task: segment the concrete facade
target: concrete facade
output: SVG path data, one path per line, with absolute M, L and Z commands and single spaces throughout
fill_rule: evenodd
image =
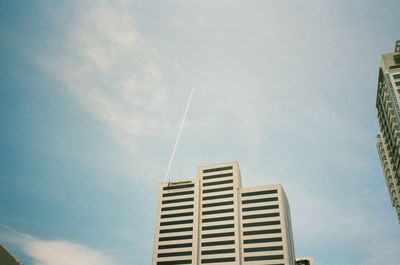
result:
M 380 127 L 380 131 L 377 136 L 377 147 L 386 182 L 392 205 L 396 210 L 399 222 L 400 222 L 400 41 L 396 41 L 395 52 L 382 55 L 381 66 L 379 70 L 376 106 L 378 119 Z
M 23 264 L 14 257 L 14 256 L 9 253 L 7 249 L 5 249 L 1 244 L 0 246 L 0 265 L 21 265 Z
M 312 257 L 298 257 L 300 258 L 296 258 L 296 265 L 315 265 L 314 260 L 314 258 Z
M 251 265 L 295 265 L 294 248 L 288 201 L 281 185 L 265 185 L 248 188 L 242 188 L 239 166 L 237 162 L 220 164 L 203 166 L 198 167 L 196 178 L 184 181 L 160 183 L 158 197 L 158 202 L 152 261 L 152 265 L 172 265 L 185 264 L 198 265 L 202 264 Z

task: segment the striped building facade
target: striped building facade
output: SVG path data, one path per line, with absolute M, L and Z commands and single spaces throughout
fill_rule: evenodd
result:
M 185 264 L 198 265 L 202 264 L 251 265 L 295 265 L 294 249 L 288 201 L 281 185 L 266 185 L 249 188 L 242 188 L 239 166 L 237 162 L 221 164 L 204 166 L 199 166 L 196 178 L 184 181 L 160 183 L 152 261 L 152 265 L 174 265 Z

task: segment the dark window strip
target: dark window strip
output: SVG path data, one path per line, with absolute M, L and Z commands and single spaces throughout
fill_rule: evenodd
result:
M 229 180 L 225 180 L 212 182 L 203 183 L 203 187 L 216 185 L 220 185 L 224 184 L 233 183 L 233 179 L 227 179 Z
M 159 261 L 158 260 L 157 265 L 179 265 L 188 264 L 192 264 L 192 260 L 191 259 L 189 260 L 181 260 L 165 261 Z
M 262 230 L 250 231 L 246 231 L 242 234 L 246 236 L 247 235 L 253 235 L 266 234 L 281 233 L 281 229 L 272 229 L 268 230 Z
M 193 212 L 183 212 L 183 213 L 167 214 L 161 215 L 161 219 L 166 218 L 182 217 L 187 216 L 193 216 Z
M 169 204 L 183 202 L 194 201 L 194 198 L 192 197 L 188 198 L 175 199 L 171 200 L 164 200 L 163 199 L 162 204 Z
M 243 227 L 251 227 L 262 226 L 277 225 L 281 224 L 279 219 L 275 221 L 260 222 L 252 223 L 247 223 L 243 224 Z
M 178 220 L 176 221 L 160 222 L 160 226 L 176 225 L 185 224 L 193 223 L 193 220 Z
M 267 247 L 262 247 L 248 248 L 244 248 L 244 253 L 253 252 L 259 252 L 276 251 L 283 250 L 283 246 L 271 246 Z
M 165 237 L 161 237 L 160 236 L 159 241 L 166 241 L 179 240 L 192 239 L 192 235 L 183 235 L 181 236 L 177 236 Z
M 217 214 L 224 213 L 232 212 L 235 210 L 232 208 L 228 208 L 230 209 L 223 209 L 215 210 L 207 211 L 203 211 L 202 214 L 205 215 Z
M 203 190 L 203 193 L 209 193 L 223 191 L 233 190 L 233 187 L 231 186 L 229 187 L 217 188 L 213 189 Z
M 269 260 L 277 260 L 282 259 L 285 257 L 282 255 L 270 255 L 268 256 L 258 256 L 246 257 L 245 256 L 244 261 L 252 261 Z
M 263 205 L 265 206 L 260 206 L 244 208 L 242 210 L 243 212 L 250 211 L 268 210 L 273 209 L 278 209 L 279 207 L 279 205 Z
M 228 257 L 226 258 L 218 258 L 206 259 L 202 259 L 201 262 L 204 263 L 215 263 L 219 264 L 217 263 L 229 262 L 233 262 L 235 261 L 235 257 Z
M 204 234 L 203 233 L 202 238 L 208 238 L 223 237 L 234 236 L 234 232 L 225 232 L 223 233 L 206 234 Z
M 170 249 L 181 248 L 192 247 L 192 243 L 185 243 L 181 244 L 176 244 L 164 245 L 160 245 L 159 244 L 158 249 Z
M 192 183 L 188 184 L 173 185 L 164 187 L 163 186 L 163 190 L 169 190 L 180 189 L 194 187 L 194 184 Z
M 243 219 L 249 219 L 262 218 L 277 217 L 279 216 L 279 212 L 275 213 L 271 213 L 261 214 L 249 215 L 243 216 Z
M 212 246 L 227 245 L 231 245 L 235 243 L 235 241 L 233 240 L 225 240 L 225 241 L 209 242 L 203 242 L 202 244 L 203 248 L 205 246 Z
M 231 170 L 234 168 L 231 166 L 226 166 L 225 167 L 215 168 L 205 169 L 204 168 L 203 173 L 205 173 L 220 171 L 227 170 Z
M 213 203 L 203 204 L 203 208 L 212 207 L 220 206 L 229 205 L 233 205 L 234 202 L 232 201 L 223 201 L 225 202 L 221 202 Z
M 233 173 L 222 173 L 224 174 L 219 174 L 213 175 L 203 176 L 203 180 L 217 179 L 220 178 L 233 177 Z
M 280 242 L 282 241 L 282 237 L 275 237 L 273 238 L 266 238 L 252 239 L 244 240 L 244 244 L 248 244 L 263 243 L 276 242 Z
M 165 207 L 161 208 L 161 211 L 168 211 L 175 210 L 190 209 L 194 208 L 194 205 L 190 204 L 191 205 L 183 205 L 179 206 Z
M 276 197 L 272 197 L 270 198 L 263 198 L 257 199 L 247 200 L 243 200 L 242 203 L 243 204 L 257 203 L 261 202 L 265 202 L 278 201 L 278 198 Z
M 233 197 L 233 193 L 229 193 L 229 194 L 216 195 L 212 196 L 203 197 L 203 201 L 206 200 L 212 200 L 217 199 L 228 198 Z
M 188 231 L 193 231 L 193 227 L 192 226 L 190 227 L 177 228 L 173 229 L 164 229 L 160 230 L 160 234 L 167 233 L 183 232 Z
M 263 190 L 261 191 L 248 192 L 242 193 L 242 195 L 243 197 L 250 196 L 262 195 L 271 194 L 276 194 L 277 192 L 277 190 Z
M 224 217 L 208 218 L 202 219 L 202 221 L 203 223 L 212 222 L 225 221 L 230 220 L 234 220 L 234 217 L 232 216 L 224 216 Z
M 183 195 L 194 194 L 194 190 L 190 190 L 188 191 L 177 192 L 171 193 L 164 193 L 163 192 L 162 197 L 168 197 L 179 196 Z
M 186 251 L 182 252 L 176 252 L 164 253 L 160 253 L 156 256 L 160 258 L 161 257 L 167 257 L 184 256 L 190 256 L 192 255 L 192 251 Z
M 225 225 L 220 225 L 208 226 L 202 227 L 202 229 L 203 231 L 208 230 L 226 229 L 227 228 L 234 228 L 234 224 L 223 224 Z
M 231 253 L 235 253 L 235 249 L 217 249 L 215 250 L 205 250 L 200 253 L 203 255 L 207 255 L 218 254 Z

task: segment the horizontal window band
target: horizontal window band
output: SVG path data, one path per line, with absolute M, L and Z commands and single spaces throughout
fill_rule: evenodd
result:
M 203 211 L 202 214 L 205 215 L 219 214 L 224 213 L 233 212 L 234 210 L 233 208 L 229 208 L 227 209 L 212 210 L 208 211 Z
M 217 188 L 213 189 L 203 190 L 203 193 L 208 193 L 217 192 L 224 191 L 233 190 L 233 187 L 231 186 L 229 187 Z
M 269 198 L 261 198 L 257 199 L 245 200 L 242 201 L 242 204 L 247 204 L 254 203 L 265 202 L 278 201 L 278 198 L 276 197 L 273 197 Z
M 168 197 L 179 196 L 183 195 L 194 194 L 194 190 L 190 190 L 188 191 L 177 192 L 171 193 L 164 193 L 163 192 L 162 197 Z
M 224 167 L 215 168 L 205 169 L 204 168 L 203 173 L 206 173 L 220 171 L 227 170 L 231 170 L 234 168 L 231 166 L 226 166 Z
M 272 229 L 268 230 L 264 230 L 248 231 L 244 231 L 243 234 L 244 236 L 249 235 L 254 235 L 267 234 L 280 233 L 282 232 L 281 229 Z
M 226 229 L 227 228 L 234 228 L 234 224 L 222 224 L 224 225 L 220 225 L 208 226 L 202 227 L 202 229 L 203 231 L 208 230 Z
M 278 242 L 282 242 L 282 237 L 275 237 L 271 238 L 266 238 L 252 239 L 248 239 L 243 241 L 245 245 L 246 244 L 252 244 L 261 243 Z
M 242 210 L 243 212 L 250 211 L 268 210 L 273 209 L 279 209 L 279 205 L 262 205 L 264 206 L 259 206 L 243 208 Z
M 248 248 L 244 248 L 244 253 L 255 252 L 259 252 L 276 251 L 283 250 L 283 246 L 271 246 L 267 247 L 262 247 Z
M 219 264 L 217 263 L 229 262 L 233 262 L 235 261 L 235 257 L 228 257 L 224 258 L 219 258 L 205 259 L 201 259 L 201 263 L 215 263 Z
M 173 199 L 171 200 L 164 200 L 163 199 L 162 204 L 169 204 L 183 202 L 194 201 L 194 198 L 192 197 L 190 197 L 188 198 Z
M 284 259 L 284 256 L 282 255 L 270 255 L 268 256 L 256 256 L 248 257 L 244 257 L 244 261 L 252 261 L 269 260 L 277 260 Z
M 182 220 L 172 221 L 164 222 L 160 222 L 160 226 L 176 225 L 185 224 L 193 223 L 193 220 L 191 219 L 189 220 Z
M 208 218 L 202 219 L 202 221 L 203 223 L 212 222 L 225 221 L 230 220 L 234 220 L 234 216 L 224 216 L 224 217 Z
M 180 210 L 185 209 L 190 209 L 194 208 L 194 205 L 191 204 L 189 205 L 174 206 L 168 207 L 162 207 L 161 210 L 162 211 Z
M 192 239 L 192 235 L 183 235 L 181 236 L 177 236 L 165 237 L 161 237 L 160 236 L 159 241 L 166 241 L 179 240 Z
M 233 177 L 233 173 L 231 171 L 230 173 L 226 173 L 213 175 L 203 176 L 203 180 L 216 179 L 220 178 Z
M 246 192 L 241 194 L 243 196 L 241 197 L 252 196 L 263 195 L 272 194 L 276 194 L 277 192 L 276 188 L 275 190 L 266 190 L 250 192 Z
M 168 257 L 185 256 L 190 256 L 192 255 L 192 251 L 186 251 L 182 252 L 176 252 L 164 253 L 160 253 L 156 256 L 160 258 L 161 257 Z
M 223 233 L 206 234 L 204 234 L 203 233 L 202 238 L 208 238 L 223 237 L 234 236 L 234 232 L 225 232 Z
M 188 231 L 193 231 L 193 227 L 192 226 L 190 227 L 177 228 L 171 229 L 164 229 L 160 230 L 160 234 L 167 233 L 183 232 Z
M 183 213 L 167 214 L 161 215 L 161 219 L 168 218 L 180 217 L 189 216 L 193 216 L 194 213 L 192 212 L 183 212 Z
M 192 247 L 192 243 L 184 243 L 180 244 L 176 244 L 164 245 L 160 245 L 159 244 L 158 249 L 172 249 L 181 248 Z
M 181 265 L 192 264 L 192 260 L 191 259 L 189 260 L 181 260 L 165 261 L 159 261 L 158 260 L 157 265 Z
M 225 202 L 210 203 L 201 205 L 204 207 L 202 208 L 213 207 L 220 206 L 229 205 L 233 205 L 234 202 L 232 201 L 223 201 Z
M 224 249 L 208 250 L 204 250 L 200 253 L 203 255 L 221 254 L 230 253 L 235 253 L 235 249 L 231 249 L 233 248 L 229 249 Z
M 189 183 L 191 184 L 184 184 L 172 185 L 164 187 L 163 186 L 163 190 L 169 190 L 180 189 L 194 187 L 194 183 Z
M 245 223 L 244 222 L 243 227 L 251 227 L 262 226 L 279 225 L 281 224 L 280 220 L 277 220 L 275 221 L 260 222 L 254 223 Z
M 209 182 L 203 183 L 203 187 L 209 186 L 220 185 L 224 184 L 233 183 L 233 179 L 229 179 L 227 180 L 217 181 L 213 182 Z
M 204 200 L 202 201 L 207 200 L 212 200 L 216 199 L 229 198 L 233 197 L 233 193 L 228 193 L 230 194 L 225 194 L 210 196 L 205 197 L 201 198 Z
M 249 215 L 243 216 L 243 219 L 249 219 L 264 218 L 275 217 L 279 217 L 279 212 L 275 213 L 269 213 L 261 214 Z
M 235 241 L 233 240 L 227 240 L 223 241 L 209 242 L 204 242 L 200 245 L 203 247 L 206 246 L 212 246 L 227 245 L 231 245 L 235 244 Z

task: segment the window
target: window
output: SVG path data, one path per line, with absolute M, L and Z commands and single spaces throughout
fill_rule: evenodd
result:
M 226 232 L 224 233 L 220 233 L 208 234 L 204 234 L 203 233 L 202 238 L 208 238 L 223 237 L 234 236 L 234 232 Z
M 233 190 L 233 187 L 231 186 L 229 187 L 217 188 L 213 189 L 203 190 L 203 193 L 208 193 L 215 192 L 224 191 Z
M 177 220 L 177 221 L 161 222 L 160 225 L 161 226 L 175 225 L 184 224 L 193 223 L 193 220 Z
M 224 241 L 220 241 L 204 242 L 202 243 L 202 247 L 206 246 L 210 246 L 227 245 L 233 245 L 235 241 L 233 240 L 226 240 Z
M 271 194 L 276 194 L 277 192 L 277 190 L 263 190 L 261 191 L 250 192 L 242 193 L 242 195 L 243 197 L 250 196 L 262 195 Z
M 233 201 L 225 201 L 223 202 L 213 203 L 203 204 L 203 208 L 212 207 L 220 206 L 229 205 L 233 205 Z
M 165 257 L 182 256 L 190 256 L 192 255 L 192 251 L 183 251 L 185 252 L 180 252 L 164 253 L 160 253 L 156 256 L 159 257 Z
M 207 186 L 220 185 L 224 184 L 233 183 L 233 179 L 229 179 L 227 180 L 219 181 L 211 182 L 203 183 L 203 187 Z
M 218 249 L 214 250 L 205 250 L 200 253 L 203 255 L 220 254 L 227 253 L 235 253 L 235 249 Z
M 175 199 L 171 200 L 164 200 L 163 199 L 162 204 L 167 204 L 176 203 L 183 202 L 194 201 L 194 198 L 192 197 L 188 198 Z
M 244 230 L 243 235 L 247 236 L 245 235 L 253 235 L 266 234 L 281 233 L 281 229 L 272 229 L 268 230 L 263 230 L 249 231 L 245 231 Z
M 188 264 L 192 264 L 192 260 L 191 259 L 189 260 L 181 260 L 165 261 L 159 261 L 158 260 L 157 265 L 179 265 Z
M 172 241 L 179 240 L 192 239 L 192 235 L 183 235 L 181 236 L 177 236 L 165 237 L 161 237 L 160 236 L 159 241 Z
M 221 221 L 234 220 L 234 217 L 232 216 L 225 216 L 223 217 L 210 218 L 202 219 L 203 224 L 204 223 L 209 222 L 217 222 Z
M 233 176 L 233 173 L 223 173 L 225 174 L 220 174 L 212 175 L 204 176 L 203 179 L 205 180 L 219 178 L 229 177 Z
M 248 248 L 244 248 L 244 253 L 253 252 L 259 252 L 276 251 L 283 250 L 283 246 L 271 246 L 267 247 L 262 247 Z
M 242 203 L 243 204 L 256 203 L 263 202 L 278 201 L 278 198 L 277 197 L 274 197 L 270 198 L 263 198 L 257 199 L 247 200 L 243 200 Z
M 193 216 L 193 212 L 183 212 L 185 213 L 181 213 L 169 214 L 161 215 L 162 220 L 164 218 L 184 217 L 182 216 Z
M 179 228 L 173 229 L 166 229 L 160 230 L 160 234 L 165 233 L 171 233 L 180 232 L 189 231 L 193 231 L 193 227 L 192 226 L 190 227 Z
M 218 171 L 228 170 L 232 170 L 234 168 L 231 166 L 225 166 L 227 167 L 213 168 L 209 169 L 205 169 L 204 168 L 203 173 L 215 172 Z
M 400 79 L 400 74 L 394 74 L 392 75 L 393 79 L 398 80 L 396 79 Z
M 223 209 L 217 210 L 207 211 L 203 211 L 202 214 L 205 215 L 217 214 L 224 213 L 232 212 L 234 211 L 233 208 L 229 208 L 231 209 Z
M 256 211 L 263 210 L 278 209 L 279 207 L 279 205 L 266 205 L 264 206 L 260 206 L 244 208 L 242 210 L 243 212 L 248 211 Z
M 194 191 L 192 190 L 188 191 L 179 192 L 171 193 L 166 193 L 162 194 L 162 197 L 167 197 L 178 196 L 183 195 L 194 194 Z
M 160 245 L 159 244 L 158 249 L 168 249 L 181 248 L 192 247 L 192 243 L 185 243 L 181 244 L 176 244 L 164 245 Z
M 279 213 L 268 213 L 264 214 L 260 214 L 250 215 L 243 216 L 243 219 L 250 219 L 261 218 L 278 217 L 279 215 Z
M 282 241 L 282 237 L 275 237 L 273 238 L 264 238 L 252 239 L 244 240 L 244 244 L 250 244 L 263 243 L 276 242 L 280 242 Z
M 285 257 L 282 255 L 270 255 L 268 256 L 258 256 L 246 257 L 245 256 L 244 261 L 252 261 L 269 260 L 275 260 L 282 259 Z
M 194 205 L 181 205 L 181 206 L 165 207 L 161 208 L 161 211 L 168 211 L 175 210 L 190 209 L 194 208 Z
M 234 224 L 222 224 L 224 225 L 220 225 L 208 226 L 202 227 L 203 232 L 205 230 L 214 230 L 219 229 L 234 228 Z
M 211 200 L 224 198 L 228 198 L 233 197 L 233 193 L 229 193 L 231 194 L 214 195 L 214 196 L 203 197 L 203 200 Z
M 279 225 L 280 223 L 280 221 L 278 220 L 276 221 L 261 222 L 251 223 L 247 223 L 243 224 L 243 227 L 249 227 L 264 226 L 275 225 Z
M 215 264 L 226 262 L 233 262 L 235 261 L 235 257 L 229 257 L 225 258 L 220 258 L 206 259 L 202 259 L 201 262 L 204 263 L 217 263 Z
M 192 187 L 194 187 L 194 184 L 192 183 L 188 184 L 173 185 L 164 187 L 163 186 L 163 190 L 167 190 L 180 189 Z

